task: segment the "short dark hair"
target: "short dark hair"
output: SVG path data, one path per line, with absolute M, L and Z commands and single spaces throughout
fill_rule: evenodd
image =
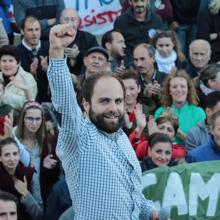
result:
M 2 149 L 5 145 L 12 144 L 13 144 L 18 147 L 19 150 L 19 148 L 17 142 L 13 139 L 15 138 L 9 137 L 5 138 L 0 141 L 0 156 L 1 154 Z
M 14 194 L 4 191 L 0 191 L 0 200 L 5 201 L 10 201 L 15 203 L 17 208 L 18 204 L 18 200 Z
M 113 29 L 111 30 L 110 30 L 104 33 L 102 37 L 101 44 L 103 48 L 106 48 L 105 44 L 108 43 L 112 43 L 113 39 L 112 33 L 117 32 L 121 33 L 119 30 Z
M 26 22 L 29 20 L 32 22 L 38 21 L 40 25 L 40 21 L 39 20 L 36 16 L 30 15 L 26 16 L 22 21 L 21 25 L 21 29 L 24 30 Z
M 83 84 L 82 89 L 82 98 L 83 98 L 90 103 L 91 103 L 91 99 L 93 95 L 94 89 L 95 86 L 98 81 L 102 78 L 114 78 L 119 82 L 122 87 L 123 91 L 123 96 L 125 96 L 125 90 L 124 85 L 122 81 L 119 77 L 115 75 L 111 72 L 105 71 L 103 71 L 92 75 L 87 78 L 86 79 Z
M 5 45 L 1 47 L 0 50 L 0 59 L 1 59 L 3 55 L 9 55 L 15 58 L 18 64 L 20 61 L 20 55 L 19 50 L 16 46 L 12 45 Z
M 216 107 L 214 106 L 216 106 L 219 101 L 220 103 L 220 91 L 215 91 L 210 93 L 206 96 L 206 100 L 204 104 L 205 108 L 209 108 L 212 109 Z
M 172 147 L 172 142 L 171 140 L 168 136 L 168 135 L 161 133 L 154 133 L 151 135 L 150 136 L 148 140 L 150 149 L 152 149 L 153 148 L 155 144 L 163 142 L 164 143 L 169 143 Z

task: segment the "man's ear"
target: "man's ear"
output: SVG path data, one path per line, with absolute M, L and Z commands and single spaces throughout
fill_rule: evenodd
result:
M 106 42 L 105 45 L 106 49 L 109 50 L 111 49 L 111 45 L 112 45 L 110 42 Z
M 24 32 L 23 29 L 20 29 L 21 35 L 24 36 Z
M 83 108 L 87 115 L 89 115 L 90 105 L 90 103 L 89 102 L 84 99 L 86 98 L 83 98 L 82 103 Z

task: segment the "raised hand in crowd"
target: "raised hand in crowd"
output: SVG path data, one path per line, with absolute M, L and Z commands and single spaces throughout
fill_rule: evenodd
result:
M 153 134 L 154 133 L 158 132 L 158 128 L 153 116 L 154 115 L 150 115 L 148 118 L 147 127 L 148 125 L 148 132 L 149 136 Z
M 21 75 L 18 77 L 11 78 L 13 79 L 11 81 L 13 86 L 15 87 L 23 90 L 25 94 L 25 96 L 27 100 L 31 100 L 31 94 L 30 89 L 28 85 L 27 81 L 23 75 Z
M 48 64 L 48 57 L 47 56 L 43 57 L 45 56 L 40 56 L 40 64 L 42 68 L 43 71 L 46 72 L 47 72 Z
M 156 81 L 152 82 L 154 83 L 149 83 L 146 85 L 145 86 L 144 91 L 144 95 L 147 97 L 151 98 L 153 94 L 154 95 L 160 95 L 161 89 L 161 88 L 160 84 Z
M 57 25 L 52 28 L 50 32 L 50 57 L 53 58 L 63 58 L 64 54 L 64 48 L 68 46 L 75 38 L 76 34 L 76 31 L 71 24 L 65 24 L 61 25 Z
M 155 95 L 159 96 L 161 91 L 161 87 L 159 83 L 155 80 L 154 79 L 151 89 L 153 91 L 151 91 L 153 95 Z
M 128 112 L 126 110 L 124 113 L 124 126 L 129 129 L 131 129 L 132 125 L 133 127 L 133 122 L 130 121 Z
M 116 67 L 115 73 L 119 75 L 122 74 L 123 74 L 126 69 L 124 64 L 124 60 L 121 60 L 120 66 Z
M 4 127 L 4 138 L 8 137 L 12 137 L 13 121 L 13 111 L 9 112 L 9 114 L 5 116 Z
M 58 161 L 55 159 L 53 159 L 53 155 L 51 154 L 47 156 L 46 156 L 43 161 L 43 167 L 47 169 L 52 169 L 56 166 Z
M 38 58 L 34 58 L 33 61 L 30 66 L 30 72 L 34 75 L 36 75 L 38 66 Z
M 143 109 L 143 108 L 142 104 L 138 103 L 137 102 L 136 108 L 135 106 L 134 112 L 136 120 L 137 125 L 136 130 L 137 133 L 136 138 L 138 138 L 139 139 L 141 135 L 143 130 L 146 126 L 146 114 L 144 114 Z
M 78 46 L 75 44 L 74 44 L 72 48 L 66 47 L 64 50 L 64 52 L 67 57 L 71 59 L 76 59 L 80 51 L 79 50 Z

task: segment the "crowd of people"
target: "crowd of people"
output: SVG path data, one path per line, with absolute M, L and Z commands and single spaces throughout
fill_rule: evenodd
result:
M 141 191 L 141 173 L 162 166 L 174 166 L 184 163 L 192 163 L 220 159 L 220 0 L 122 0 L 122 14 L 116 18 L 112 29 L 104 33 L 100 43 L 93 34 L 79 29 L 80 19 L 76 10 L 72 8 L 66 8 L 63 0 L 28 1 L 20 0 L 7 1 L 1 0 L 0 5 L 0 189 L 0 216 L 10 216 L 12 220 L 80 219 L 112 220 L 117 219 L 158 219 L 158 213 L 152 201 L 144 197 Z M 20 44 L 15 46 L 13 42 L 13 31 L 19 31 L 22 37 Z M 12 25 L 9 9 L 13 3 L 16 28 Z

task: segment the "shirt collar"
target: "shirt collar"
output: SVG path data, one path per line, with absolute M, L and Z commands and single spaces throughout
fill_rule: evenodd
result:
M 140 73 L 141 81 L 145 83 L 147 83 L 145 84 L 152 83 L 155 79 L 156 81 L 156 71 L 155 69 L 152 77 L 151 80 L 147 80 L 142 73 L 141 75 Z
M 23 37 L 22 41 L 22 45 L 27 49 L 30 51 L 33 51 L 31 50 L 36 49 L 38 51 L 40 49 L 41 45 L 41 41 L 39 39 L 38 45 L 34 48 L 30 48 L 32 47 L 28 46 Z

